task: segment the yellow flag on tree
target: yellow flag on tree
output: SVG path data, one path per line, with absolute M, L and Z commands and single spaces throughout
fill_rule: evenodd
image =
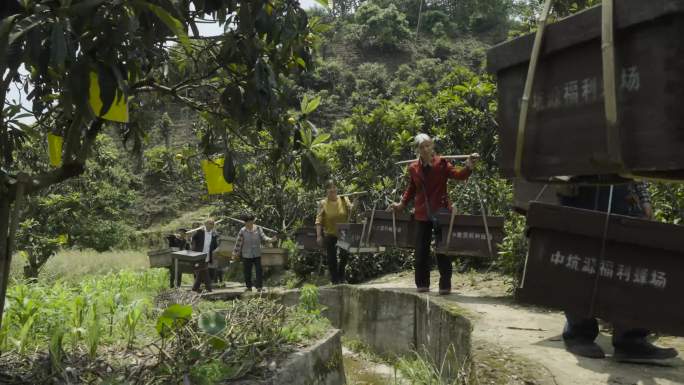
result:
M 49 133 L 48 134 L 48 150 L 50 165 L 54 167 L 60 167 L 62 163 L 62 157 L 63 137 Z
M 102 114 L 104 104 L 101 97 L 101 91 L 98 79 L 98 76 L 96 72 L 90 72 L 89 101 L 91 107 L 95 115 L 103 119 L 123 123 L 127 123 L 129 119 L 127 100 L 126 96 L 119 90 L 117 90 L 112 104 L 105 114 Z
M 213 195 L 216 194 L 228 193 L 233 191 L 233 185 L 229 183 L 224 179 L 223 170 L 224 158 L 219 158 L 212 161 L 210 160 L 202 160 L 201 163 L 208 189 L 208 193 Z

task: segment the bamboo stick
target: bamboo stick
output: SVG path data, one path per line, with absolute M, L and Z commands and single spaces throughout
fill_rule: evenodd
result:
M 464 160 L 470 158 L 468 157 L 475 159 L 479 158 L 479 154 L 472 154 L 470 155 L 446 155 L 440 156 L 440 158 L 445 159 Z M 400 162 L 395 162 L 395 165 L 399 165 L 411 163 L 418 160 L 418 158 L 415 158 L 417 159 L 398 161 Z
M 356 192 L 341 194 L 336 195 L 339 197 L 346 197 L 359 195 L 363 195 L 368 194 L 368 191 L 362 191 L 360 192 Z M 319 200 L 325 199 L 328 197 L 320 197 L 316 199 Z

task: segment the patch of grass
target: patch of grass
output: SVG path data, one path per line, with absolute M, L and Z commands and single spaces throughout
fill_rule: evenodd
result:
M 86 275 L 105 274 L 122 270 L 143 270 L 149 267 L 148 257 L 145 252 L 136 250 L 118 250 L 99 253 L 93 250 L 85 250 L 67 249 L 59 252 L 48 260 L 41 270 L 39 276 L 39 281 L 53 281 L 57 279 L 79 279 Z M 17 253 L 12 260 L 10 277 L 20 281 L 23 277 L 23 267 L 26 261 Z
M 56 340 L 71 347 L 71 352 L 84 350 L 88 352 L 90 357 L 94 358 L 99 348 L 105 345 L 115 345 L 124 340 L 133 345 L 141 334 L 144 321 L 152 318 L 151 299 L 166 286 L 167 275 L 162 271 L 156 269 L 137 272 L 126 270 L 101 276 L 82 276 L 77 280 L 59 279 L 52 282 L 41 281 L 32 283 L 21 281 L 14 281 L 8 289 L 6 306 L 0 333 L 0 349 L 4 352 L 15 352 L 22 356 L 46 349 L 47 345 L 54 345 Z M 67 348 L 58 346 L 51 346 L 50 350 L 58 352 Z M 128 322 L 129 314 L 135 315 L 135 325 Z
M 450 382 L 441 377 L 444 371 L 445 361 L 437 365 L 428 360 L 425 356 L 415 351 L 409 355 L 403 356 L 381 356 L 374 352 L 370 346 L 360 340 L 347 337 L 343 337 L 342 341 L 344 346 L 353 352 L 363 360 L 375 363 L 387 364 L 401 375 L 393 382 L 397 385 L 401 384 L 424 385 L 463 385 L 478 384 L 476 374 L 471 369 L 471 364 L 469 360 L 463 363 L 456 378 Z M 446 356 L 454 356 L 450 354 Z
M 74 383 L 101 383 L 101 379 L 123 379 L 121 383 L 132 383 L 132 378 L 142 383 L 158 385 L 183 382 L 184 377 L 189 376 L 194 384 L 216 384 L 243 377 L 267 378 L 281 360 L 297 348 L 309 345 L 322 337 L 332 329 L 329 321 L 320 315 L 321 309 L 317 287 L 308 287 L 300 305 L 288 308 L 264 296 L 255 296 L 243 301 L 221 302 L 203 302 L 194 294 L 181 290 L 165 290 L 168 277 L 163 269 L 149 269 L 142 271 L 124 270 L 116 273 L 36 282 L 16 281 L 9 287 L 5 315 L 0 333 L 0 371 L 16 379 L 16 383 L 43 383 L 64 382 L 67 377 Z
M 374 352 L 369 345 L 362 341 L 358 339 L 342 336 L 342 343 L 346 348 L 362 357 L 364 359 L 368 361 L 382 363 L 386 363 L 393 364 L 396 360 L 389 357 L 384 358 Z
M 413 354 L 409 356 L 399 358 L 395 365 L 401 374 L 403 378 L 407 379 L 411 384 L 418 385 L 462 385 L 479 384 L 476 374 L 472 369 L 471 361 L 469 359 L 462 363 L 456 377 L 449 381 L 444 378 L 445 362 L 438 364 L 432 362 L 422 355 L 417 352 L 413 352 Z

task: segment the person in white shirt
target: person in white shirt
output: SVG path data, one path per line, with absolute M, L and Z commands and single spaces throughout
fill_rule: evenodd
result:
M 205 253 L 206 257 L 204 261 L 195 264 L 195 281 L 192 288 L 193 291 L 199 292 L 202 282 L 204 282 L 206 290 L 211 293 L 212 287 L 209 272 L 209 266 L 213 261 L 213 253 L 219 246 L 218 235 L 214 230 L 215 221 L 210 218 L 205 221 L 204 228 L 197 231 L 192 238 L 192 249 L 195 251 Z

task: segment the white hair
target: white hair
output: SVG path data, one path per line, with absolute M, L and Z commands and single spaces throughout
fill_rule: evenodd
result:
M 423 142 L 428 141 L 432 141 L 432 140 L 429 135 L 428 135 L 424 133 L 418 133 L 414 138 L 414 144 L 415 148 L 418 148 Z

